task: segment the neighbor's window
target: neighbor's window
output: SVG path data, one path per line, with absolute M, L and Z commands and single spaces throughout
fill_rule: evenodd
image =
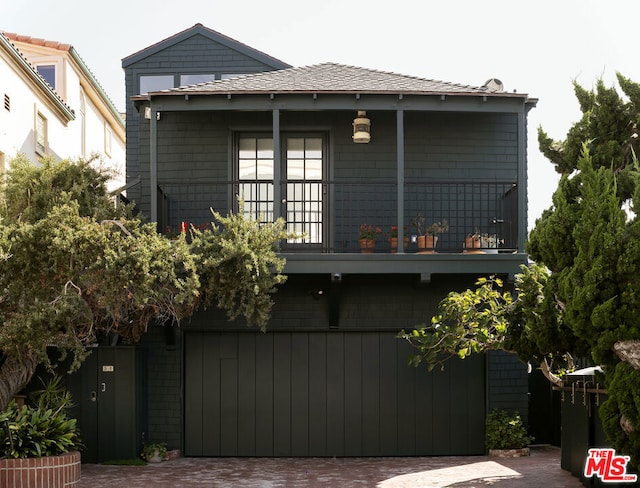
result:
M 37 112 L 36 117 L 35 127 L 36 137 L 36 152 L 40 155 L 45 155 L 47 147 L 48 139 L 48 126 L 47 119 L 39 112 Z
M 105 125 L 105 151 L 106 155 L 111 156 L 112 152 L 112 145 L 113 133 L 110 127 L 106 124 Z
M 192 85 L 209 82 L 215 80 L 215 74 L 185 74 L 180 76 L 180 86 Z
M 165 89 L 174 88 L 174 75 L 148 75 L 140 76 L 140 87 L 139 94 L 163 90 Z
M 37 65 L 36 69 L 40 75 L 44 78 L 51 87 L 55 89 L 56 87 L 56 65 Z
M 79 119 L 80 123 L 80 136 L 81 138 L 80 142 L 81 148 L 80 146 L 82 156 L 86 158 L 86 99 L 84 94 L 81 90 L 80 97 L 80 115 Z

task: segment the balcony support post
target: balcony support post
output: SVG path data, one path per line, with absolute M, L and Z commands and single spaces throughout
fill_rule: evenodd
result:
M 150 221 L 158 224 L 158 165 L 157 142 L 157 111 L 152 107 L 150 107 L 151 116 L 150 117 L 150 136 L 149 140 L 150 146 L 150 215 Z
M 272 114 L 273 133 L 272 137 L 273 141 L 274 171 L 273 175 L 274 181 L 274 193 L 273 218 L 275 222 L 282 214 L 285 203 L 282 198 L 281 184 L 282 184 L 281 170 L 282 166 L 281 155 L 280 113 L 279 109 L 273 109 Z
M 396 114 L 397 116 L 397 213 L 398 245 L 398 253 L 404 253 L 404 190 L 405 186 L 404 135 L 404 110 L 398 109 Z

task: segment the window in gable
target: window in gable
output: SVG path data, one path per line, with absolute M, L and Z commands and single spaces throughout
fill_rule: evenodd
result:
M 40 75 L 44 78 L 51 87 L 55 89 L 56 87 L 56 66 L 50 64 L 36 65 L 36 69 Z
M 216 77 L 215 74 L 184 74 L 180 76 L 180 86 L 192 85 L 209 82 L 215 80 Z
M 4 94 L 4 109 L 10 112 L 11 111 L 10 102 L 10 97 L 8 94 Z
M 163 90 L 165 89 L 174 88 L 174 75 L 144 75 L 140 76 L 139 83 L 140 88 L 139 91 L 140 94 Z

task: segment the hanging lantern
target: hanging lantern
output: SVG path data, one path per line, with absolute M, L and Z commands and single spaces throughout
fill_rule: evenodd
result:
M 370 119 L 366 117 L 366 111 L 358 111 L 357 117 L 353 120 L 353 143 L 370 143 Z

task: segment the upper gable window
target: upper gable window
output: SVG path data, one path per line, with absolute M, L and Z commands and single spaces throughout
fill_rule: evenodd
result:
M 56 87 L 56 66 L 50 64 L 36 65 L 36 69 L 40 75 L 44 78 L 51 87 L 55 89 Z
M 235 78 L 247 75 L 245 74 L 221 74 L 221 75 L 220 79 L 222 80 Z
M 174 75 L 142 75 L 139 80 L 140 86 L 139 94 L 153 92 L 171 88 L 174 88 Z
M 209 82 L 215 80 L 215 74 L 185 74 L 180 76 L 180 85 L 183 86 L 188 85 L 192 85 Z

